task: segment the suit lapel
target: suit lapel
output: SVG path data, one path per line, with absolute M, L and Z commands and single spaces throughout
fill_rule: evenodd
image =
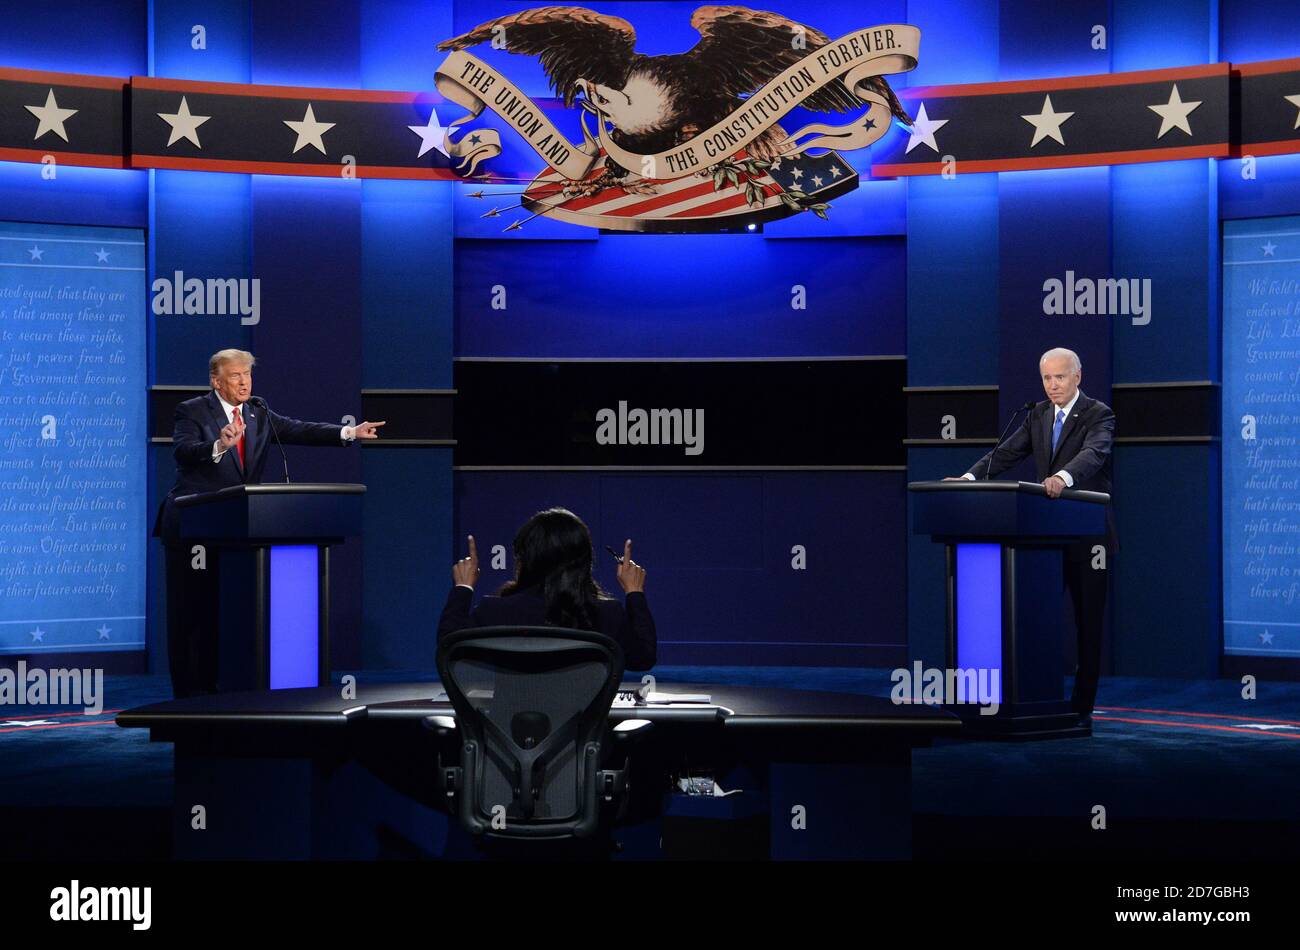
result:
M 1081 414 L 1092 401 L 1080 391 L 1079 396 L 1074 405 L 1070 414 L 1064 421 L 1057 447 L 1049 463 L 1049 469 L 1055 461 L 1056 457 L 1061 454 L 1067 440 L 1076 428 Z
M 246 402 L 242 408 L 242 414 L 245 419 L 246 428 L 245 435 L 245 453 L 246 467 L 251 471 L 254 467 L 254 461 L 259 444 L 259 439 L 261 435 L 260 417 L 260 410 L 256 411 L 252 410 Z
M 1038 447 L 1036 462 L 1040 471 L 1044 471 L 1050 462 L 1051 448 L 1051 431 L 1053 422 L 1052 405 L 1049 400 L 1045 409 L 1041 411 L 1041 417 L 1038 424 L 1040 437 L 1037 441 Z
M 211 414 L 217 426 L 217 438 L 220 438 L 220 431 L 229 423 L 227 417 L 215 390 L 208 393 L 208 401 Z M 237 448 L 233 447 L 225 454 L 231 458 L 242 482 L 244 475 L 244 469 L 240 462 Z M 248 442 L 246 441 L 245 449 L 247 454 Z

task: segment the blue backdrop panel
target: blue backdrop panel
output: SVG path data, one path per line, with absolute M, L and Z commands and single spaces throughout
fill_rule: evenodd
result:
M 1300 223 L 1300 216 L 1226 223 L 1224 230 L 1223 435 L 1224 653 L 1300 656 L 1300 435 Z
M 904 657 L 904 562 L 892 556 L 904 534 L 903 474 L 899 472 L 767 472 L 638 473 L 460 472 L 456 476 L 457 557 L 464 557 L 465 534 L 475 534 L 484 576 L 478 593 L 491 593 L 513 575 L 512 537 L 520 525 L 537 510 L 557 505 L 570 508 L 589 524 L 596 549 L 596 577 L 607 590 L 619 592 L 613 560 L 603 548 L 633 539 L 633 558 L 648 569 L 647 592 L 658 628 L 661 663 L 843 665 L 899 665 Z M 494 546 L 504 546 L 504 566 L 494 565 Z
M 671 357 L 719 357 L 901 354 L 905 349 L 905 244 L 899 237 L 781 241 L 743 235 L 612 235 L 596 241 L 541 241 L 526 245 L 464 240 L 456 244 L 456 291 L 458 356 Z M 806 289 L 806 309 L 793 309 L 797 285 Z M 504 291 L 505 309 L 492 307 Z
M 361 451 L 363 481 L 367 486 L 364 532 L 361 542 L 365 570 L 363 626 L 359 645 L 340 644 L 334 655 L 336 668 L 434 670 L 435 629 L 451 581 L 449 568 L 453 560 L 465 556 L 463 537 L 457 547 L 450 544 L 454 513 L 450 448 L 368 447 Z M 333 583 L 355 586 L 352 580 L 335 576 Z M 484 579 L 490 576 L 486 561 L 483 566 Z
M 953 179 L 916 176 L 908 180 L 907 265 L 907 294 L 908 383 L 913 386 L 946 386 L 996 383 L 998 359 L 998 253 L 998 175 L 991 174 L 958 175 Z
M 1116 606 L 1112 661 L 1115 674 L 1133 676 L 1210 677 L 1217 675 L 1220 655 L 1219 592 L 1218 445 L 1117 445 L 1114 451 L 1114 473 L 1117 486 L 1115 508 L 1121 547 L 1115 559 L 1113 602 Z
M 1136 325 L 1126 317 L 1111 317 L 1114 336 L 1114 371 L 1116 383 L 1214 379 L 1217 375 L 1218 323 L 1218 249 L 1217 190 L 1214 163 L 1206 160 L 1116 166 L 1110 170 L 1113 213 L 1113 277 L 1151 280 L 1150 323 Z
M 6 449 L 0 463 L 0 577 L 0 653 L 36 653 L 140 650 L 145 646 L 146 423 L 145 402 L 144 237 L 139 230 L 41 225 L 0 224 L 0 405 Z
M 1052 278 L 1065 282 L 1069 271 L 1077 278 L 1096 279 L 1108 277 L 1111 269 L 1110 168 L 1084 168 L 1000 174 L 1000 328 L 999 411 L 1003 420 L 1028 399 L 1045 399 L 1037 362 L 1044 351 L 1061 345 L 1077 352 L 1083 365 L 1082 389 L 1091 397 L 1110 402 L 1112 322 L 1132 317 L 1100 315 L 1050 315 L 1045 312 L 1045 282 Z M 1035 478 L 1029 461 L 1004 475 L 1010 479 L 1024 472 Z

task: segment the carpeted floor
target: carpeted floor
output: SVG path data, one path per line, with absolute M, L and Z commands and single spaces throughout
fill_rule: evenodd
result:
M 1293 854 L 1300 845 L 1300 684 L 1261 682 L 1256 700 L 1242 700 L 1237 682 L 1109 678 L 1102 680 L 1092 738 L 1027 743 L 947 742 L 913 753 L 914 853 L 918 860 L 1180 858 L 1257 859 Z M 146 731 L 120 729 L 112 722 L 115 711 L 171 698 L 166 676 L 118 676 L 106 678 L 104 712 L 97 717 L 38 707 L 9 707 L 0 727 L 0 859 L 167 859 L 172 747 L 150 743 Z M 888 670 L 746 667 L 660 667 L 654 671 L 660 682 L 710 682 L 889 695 Z M 360 681 L 411 681 L 433 677 L 408 672 L 356 673 Z M 1105 808 L 1106 829 L 1092 828 L 1095 807 Z

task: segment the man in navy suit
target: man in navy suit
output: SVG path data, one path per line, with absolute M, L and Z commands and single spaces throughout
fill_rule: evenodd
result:
M 1111 452 L 1116 417 L 1110 407 L 1085 395 L 1079 388 L 1082 366 L 1076 353 L 1060 347 L 1047 352 L 1040 358 L 1040 372 L 1047 399 L 1035 405 L 1019 428 L 1007 440 L 979 460 L 962 478 L 980 480 L 995 476 L 1032 454 L 1038 475 L 1048 496 L 1057 499 L 1065 488 L 1111 493 Z M 1097 690 L 1109 571 L 1118 542 L 1112 505 L 1106 505 L 1106 535 L 1082 540 L 1066 550 L 1064 581 L 1071 598 L 1078 636 L 1078 660 L 1071 706 L 1082 720 L 1090 720 Z
M 208 363 L 212 392 L 180 403 L 175 411 L 173 438 L 178 480 L 161 504 L 152 533 L 163 542 L 166 552 L 169 663 L 175 697 L 217 692 L 219 618 L 217 551 L 208 546 L 201 560 L 179 536 L 179 513 L 173 501 L 180 496 L 215 491 L 235 485 L 260 483 L 275 435 L 281 443 L 309 445 L 346 445 L 359 438 L 374 439 L 382 422 L 345 426 L 300 421 L 272 413 L 268 406 L 251 403 L 253 354 L 237 349 L 224 349 L 213 355 Z

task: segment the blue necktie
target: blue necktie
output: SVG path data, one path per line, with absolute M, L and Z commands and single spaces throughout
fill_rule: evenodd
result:
M 1065 414 L 1063 409 L 1058 409 L 1054 426 L 1052 432 L 1052 455 L 1055 455 L 1063 425 Z

